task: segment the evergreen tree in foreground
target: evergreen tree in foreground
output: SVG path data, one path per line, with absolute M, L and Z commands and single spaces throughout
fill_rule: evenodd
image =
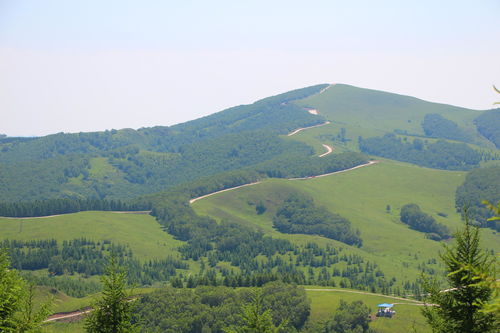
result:
M 281 333 L 287 324 L 286 320 L 282 322 L 278 327 L 273 324 L 271 309 L 264 310 L 263 297 L 261 289 L 253 289 L 250 302 L 242 307 L 241 319 L 244 322 L 240 325 L 225 329 L 225 333 Z
M 482 279 L 490 273 L 495 262 L 480 247 L 479 229 L 471 225 L 466 213 L 465 228 L 455 234 L 456 245 L 447 247 L 441 257 L 445 265 L 447 274 L 446 278 L 450 286 L 448 290 L 440 290 L 439 285 L 434 281 L 424 280 L 424 289 L 429 295 L 426 300 L 428 304 L 422 311 L 433 331 L 437 333 L 452 333 L 456 332 L 467 333 L 477 333 L 498 332 L 498 322 L 495 318 L 495 314 L 482 311 L 482 306 L 491 300 L 493 291 L 489 286 L 483 283 Z
M 133 307 L 133 302 L 128 299 L 128 295 L 125 290 L 126 284 L 126 273 L 123 268 L 118 265 L 116 258 L 113 254 L 106 269 L 106 274 L 101 278 L 104 288 L 102 294 L 102 298 L 96 301 L 91 312 L 87 315 L 85 326 L 87 332 L 96 333 L 115 333 L 136 332 L 136 327 L 131 322 Z

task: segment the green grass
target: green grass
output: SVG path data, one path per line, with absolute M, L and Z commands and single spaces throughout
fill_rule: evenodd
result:
M 370 323 L 370 327 L 375 329 L 380 333 L 391 333 L 410 332 L 414 326 L 419 333 L 423 333 L 430 332 L 430 328 L 426 325 L 425 319 L 420 312 L 420 306 L 415 302 L 396 299 L 387 296 L 375 295 L 376 294 L 367 295 L 352 293 L 347 288 L 340 291 L 334 291 L 330 289 L 329 291 L 315 291 L 307 290 L 307 294 L 311 301 L 311 315 L 310 320 L 324 322 L 331 318 L 338 307 L 340 300 L 351 302 L 361 300 L 372 310 L 371 314 L 375 315 L 377 308 L 377 304 L 384 303 L 405 303 L 395 305 L 396 315 L 392 318 L 377 318 Z M 307 289 L 329 289 L 322 287 L 316 287 L 306 286 Z
M 2 239 L 30 240 L 35 239 L 54 239 L 61 241 L 84 237 L 95 240 L 101 240 L 108 239 L 114 243 L 125 244 L 129 245 L 135 257 L 141 260 L 145 260 L 157 258 L 164 258 L 169 255 L 177 255 L 176 248 L 183 243 L 175 239 L 170 235 L 162 230 L 154 217 L 143 214 L 128 214 L 122 213 L 89 211 L 44 218 L 16 219 L 0 218 L 0 234 Z
M 421 124 L 425 115 L 431 113 L 436 113 L 455 122 L 462 128 L 473 135 L 474 139 L 479 145 L 493 147 L 492 143 L 480 136 L 475 127 L 473 120 L 483 112 L 449 105 L 429 102 L 412 97 L 373 90 L 360 88 L 342 84 L 336 84 L 320 94 L 315 94 L 296 103 L 300 105 L 317 109 L 326 118 L 341 127 L 345 127 L 348 133 L 361 135 L 365 137 L 374 136 L 376 132 L 392 132 L 396 129 L 405 130 L 409 133 L 423 135 Z
M 426 239 L 422 233 L 410 229 L 399 221 L 399 210 L 405 203 L 418 203 L 423 211 L 430 214 L 453 231 L 461 226 L 460 217 L 454 207 L 454 194 L 456 189 L 463 181 L 466 173 L 429 169 L 398 162 L 384 160 L 378 164 L 326 177 L 299 181 L 276 179 L 266 180 L 260 184 L 218 194 L 193 203 L 194 208 L 200 215 L 209 215 L 219 220 L 226 219 L 255 226 L 267 234 L 277 237 L 288 239 L 296 243 L 315 242 L 322 245 L 329 244 L 341 246 L 370 260 L 378 263 L 383 271 L 390 277 L 394 276 L 399 280 L 415 280 L 420 274 L 419 264 L 425 263 L 429 258 L 437 258 L 442 248 L 441 243 Z M 356 228 L 360 229 L 363 242 L 363 248 L 352 248 L 344 244 L 318 236 L 281 234 L 272 227 L 272 216 L 276 213 L 276 208 L 291 191 L 300 191 L 313 197 L 317 205 L 348 218 Z M 481 229 L 483 244 L 486 248 L 498 250 L 500 244 L 498 236 L 489 229 Z M 254 204 L 262 200 L 268 209 L 263 215 L 256 215 Z M 447 219 L 436 214 L 440 212 L 447 214 Z M 391 213 L 386 212 L 386 205 L 391 205 Z M 438 265 L 433 265 L 434 269 L 439 269 Z

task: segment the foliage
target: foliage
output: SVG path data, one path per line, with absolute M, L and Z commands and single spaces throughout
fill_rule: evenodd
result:
M 35 308 L 34 300 L 35 294 L 34 284 L 28 284 L 19 276 L 17 271 L 9 268 L 10 264 L 7 253 L 4 249 L 0 249 L 0 332 L 36 332 L 48 315 L 50 310 L 50 302 L 39 305 L 37 310 Z
M 8 248 L 12 259 L 12 268 L 27 270 L 47 269 L 50 277 L 30 277 L 30 280 L 36 281 L 38 284 L 59 287 L 70 295 L 80 297 L 88 294 L 95 290 L 99 285 L 91 282 L 83 283 L 80 287 L 77 280 L 73 281 L 59 278 L 63 275 L 73 275 L 78 273 L 85 277 L 96 275 L 102 275 L 105 271 L 110 254 L 112 254 L 119 263 L 127 268 L 129 280 L 142 285 L 147 285 L 159 281 L 166 281 L 176 274 L 176 269 L 189 269 L 188 264 L 178 259 L 169 256 L 161 260 L 156 259 L 141 263 L 133 257 L 132 250 L 127 246 L 115 244 L 108 240 L 96 241 L 84 238 L 62 242 L 62 249 L 58 244 L 57 240 L 34 240 L 30 241 L 6 240 L 0 243 L 0 247 Z
M 483 278 L 476 272 L 486 273 L 490 271 L 493 263 L 485 251 L 480 248 L 479 228 L 472 226 L 466 214 L 464 229 L 455 233 L 456 244 L 452 247 L 446 246 L 441 258 L 445 265 L 446 279 L 450 288 L 443 291 L 435 281 L 424 280 L 424 290 L 430 294 L 427 298 L 428 305 L 422 311 L 434 332 L 445 333 L 452 332 L 476 333 L 497 332 L 494 315 L 481 311 L 481 306 L 492 298 L 492 289 L 481 284 Z
M 134 331 L 137 327 L 131 323 L 132 313 L 134 304 L 127 294 L 125 290 L 127 284 L 126 279 L 126 273 L 123 268 L 119 266 L 115 257 L 111 256 L 109 263 L 106 269 L 106 275 L 101 276 L 101 281 L 103 285 L 102 297 L 93 304 L 93 310 L 89 313 L 86 319 L 85 326 L 87 332 L 126 333 Z
M 337 214 L 330 213 L 326 209 L 315 207 L 312 199 L 294 192 L 289 196 L 278 210 L 273 220 L 273 225 L 280 231 L 286 233 L 292 233 L 315 234 L 340 241 L 350 245 L 361 246 L 362 242 L 359 236 L 359 231 L 352 229 L 349 221 Z
M 462 207 L 468 207 L 469 218 L 477 222 L 483 227 L 489 227 L 500 232 L 500 221 L 489 220 L 487 219 L 493 216 L 493 212 L 482 204 L 482 200 L 486 200 L 493 203 L 500 203 L 500 167 L 497 166 L 493 167 L 475 169 L 468 174 L 463 184 L 456 189 L 455 202 L 456 209 L 462 212 Z
M 426 143 L 419 139 L 414 139 L 412 143 L 403 141 L 394 134 L 390 133 L 380 137 L 376 137 L 365 139 L 360 138 L 359 143 L 360 150 L 366 153 L 371 154 L 432 168 L 451 170 L 466 170 L 478 167 L 482 158 L 481 154 L 463 143 L 451 143 L 444 140 L 439 140 L 434 143 Z
M 90 210 L 107 211 L 135 211 L 148 210 L 150 209 L 150 205 L 146 203 L 137 203 L 123 202 L 119 200 L 80 199 L 58 198 L 60 199 L 55 199 L 41 200 L 29 202 L 0 202 L 0 216 L 11 217 L 29 217 L 46 216 L 58 214 L 64 214 Z
M 68 134 L 62 133 L 26 140 L 5 138 L 0 141 L 1 178 L 0 200 L 7 201 L 35 200 L 66 197 L 75 198 L 124 199 L 155 192 L 180 184 L 227 171 L 248 167 L 279 157 L 284 158 L 289 154 L 312 155 L 312 149 L 304 144 L 283 139 L 278 136 L 297 128 L 323 123 L 323 117 L 310 114 L 292 102 L 320 91 L 326 85 L 319 85 L 267 98 L 250 105 L 239 106 L 196 120 L 170 127 L 155 127 L 136 130 L 128 129 L 100 132 Z
M 242 324 L 236 325 L 224 330 L 227 333 L 278 333 L 283 330 L 287 323 L 287 321 L 281 321 L 277 327 L 273 322 L 272 313 L 271 309 L 265 309 L 263 302 L 263 292 L 259 289 L 254 289 L 251 294 L 250 302 L 242 306 L 241 313 Z
M 401 208 L 400 217 L 401 221 L 409 226 L 413 229 L 419 231 L 427 233 L 428 237 L 435 240 L 439 240 L 449 238 L 449 232 L 448 228 L 444 225 L 439 223 L 431 216 L 421 211 L 420 207 L 416 204 L 406 204 Z
M 304 289 L 291 285 L 275 282 L 253 291 L 246 289 L 236 289 L 224 287 L 205 286 L 194 289 L 187 289 L 167 287 L 155 291 L 141 298 L 138 302 L 137 309 L 134 315 L 134 322 L 141 323 L 143 332 L 165 332 L 169 333 L 204 332 L 222 333 L 232 327 L 236 332 L 244 331 L 243 327 L 258 323 L 260 325 L 265 323 L 267 327 L 275 327 L 272 321 L 282 323 L 283 327 L 287 325 L 282 318 L 290 316 L 297 316 L 301 319 L 293 323 L 288 321 L 287 331 L 295 326 L 300 327 L 309 316 L 310 308 Z M 242 309 L 241 313 L 234 310 Z
M 426 114 L 422 123 L 422 127 L 426 136 L 436 138 L 448 139 L 466 142 L 470 142 L 472 139 L 471 135 L 470 135 L 462 129 L 454 122 L 446 118 L 439 114 Z
M 354 301 L 349 303 L 341 299 L 339 307 L 336 310 L 332 318 L 326 323 L 324 331 L 326 333 L 368 333 L 373 331 L 369 329 L 369 320 L 370 309 L 361 301 Z
M 478 132 L 489 140 L 494 143 L 497 148 L 500 148 L 500 110 L 496 109 L 486 111 L 476 118 L 475 122 Z
M 9 268 L 10 264 L 9 259 L 5 250 L 0 249 L 0 331 L 5 332 L 15 332 L 16 328 L 16 323 L 15 314 L 19 309 L 21 305 L 21 297 L 23 285 L 23 281 L 19 276 L 16 271 Z

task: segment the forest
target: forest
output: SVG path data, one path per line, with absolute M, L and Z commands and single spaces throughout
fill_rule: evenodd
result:
M 475 119 L 475 123 L 478 131 L 480 133 L 489 140 L 494 143 L 496 147 L 500 149 L 500 110 L 494 109 L 495 110 L 490 110 L 483 113 Z
M 434 138 L 439 138 L 459 141 L 466 142 L 472 142 L 472 136 L 463 129 L 459 127 L 456 123 L 438 114 L 426 114 L 422 123 L 422 127 L 426 136 Z
M 350 245 L 361 247 L 362 243 L 359 230 L 353 230 L 350 221 L 337 214 L 331 213 L 323 208 L 316 207 L 312 199 L 304 195 L 294 193 L 285 199 L 283 205 L 279 208 L 273 220 L 274 227 L 281 232 L 288 233 L 315 234 L 340 241 Z
M 410 228 L 418 231 L 426 233 L 426 237 L 430 239 L 437 240 L 441 240 L 446 239 L 450 237 L 448 228 L 444 225 L 438 222 L 431 216 L 423 212 L 417 204 L 411 203 L 404 205 L 401 209 L 400 216 L 400 220 L 404 223 L 410 226 Z
M 473 170 L 468 174 L 463 184 L 457 188 L 455 198 L 455 207 L 463 216 L 465 213 L 464 208 L 466 208 L 469 217 L 483 227 L 488 227 L 500 232 L 500 221 L 486 221 L 493 216 L 493 212 L 482 203 L 485 200 L 489 201 L 491 204 L 496 205 L 500 202 L 500 167 L 496 166 L 495 167 L 481 168 Z
M 479 167 L 482 158 L 481 154 L 464 143 L 451 143 L 444 140 L 439 140 L 435 142 L 429 142 L 416 138 L 410 143 L 406 138 L 402 139 L 391 132 L 381 137 L 376 137 L 364 139 L 359 137 L 359 146 L 362 152 L 388 158 L 411 163 L 422 166 L 432 168 L 448 170 L 468 170 Z

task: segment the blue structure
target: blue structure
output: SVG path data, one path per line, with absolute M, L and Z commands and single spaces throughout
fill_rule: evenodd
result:
M 377 305 L 378 306 L 378 310 L 376 316 L 379 317 L 385 317 L 392 318 L 396 313 L 397 312 L 393 310 L 394 304 L 386 303 L 382 303 Z

